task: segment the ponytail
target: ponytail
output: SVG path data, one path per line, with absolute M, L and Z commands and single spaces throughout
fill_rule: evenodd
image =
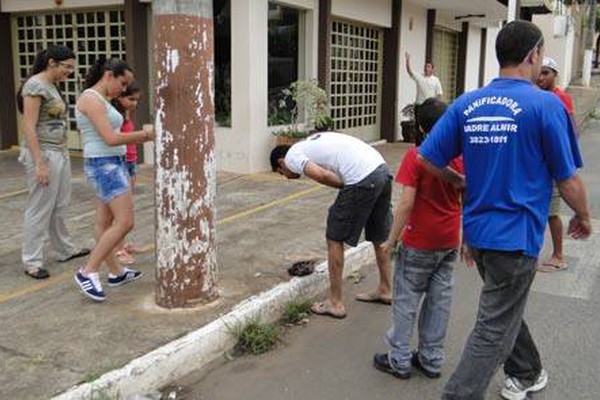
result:
M 116 58 L 107 59 L 103 57 L 96 59 L 89 69 L 86 75 L 83 87 L 85 89 L 91 88 L 101 80 L 105 71 L 111 71 L 114 76 L 116 77 L 124 75 L 126 71 L 133 72 L 126 62 L 120 59 Z
M 37 53 L 30 71 L 26 78 L 22 83 L 17 93 L 17 107 L 20 112 L 23 113 L 23 103 L 22 90 L 25 83 L 31 77 L 44 71 L 48 68 L 49 62 L 51 59 L 59 62 L 75 58 L 74 52 L 68 47 L 60 45 L 51 45 Z M 62 98 L 62 93 L 59 92 Z

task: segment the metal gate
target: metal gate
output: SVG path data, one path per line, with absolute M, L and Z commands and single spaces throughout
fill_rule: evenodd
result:
M 374 141 L 380 139 L 381 73 L 382 68 L 383 34 L 380 29 L 337 20 L 332 22 L 331 47 L 331 67 L 330 88 L 331 108 L 335 129 L 352 135 L 367 141 Z
M 12 21 L 14 65 L 16 86 L 19 87 L 28 74 L 37 52 L 51 44 L 68 46 L 75 51 L 77 66 L 76 70 L 66 82 L 62 82 L 59 86 L 68 105 L 69 148 L 73 150 L 81 150 L 82 146 L 79 134 L 76 129 L 75 118 L 75 105 L 77 97 L 81 90 L 83 79 L 90 65 L 100 56 L 125 58 L 125 35 L 124 12 L 120 7 L 111 9 L 71 12 L 31 13 L 14 15 Z M 18 120 L 21 128 L 21 117 L 19 113 Z

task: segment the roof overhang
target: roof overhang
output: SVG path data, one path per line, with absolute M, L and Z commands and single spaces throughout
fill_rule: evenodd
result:
M 487 26 L 495 24 L 506 19 L 507 13 L 507 7 L 496 0 L 479 0 L 475 1 L 471 0 L 419 0 L 417 5 L 429 9 L 436 9 L 440 15 L 444 15 L 445 19 L 455 21 L 456 23 L 469 22 L 476 25 Z

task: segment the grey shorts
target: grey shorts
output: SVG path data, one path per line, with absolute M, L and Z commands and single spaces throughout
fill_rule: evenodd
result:
M 553 187 L 549 210 L 549 217 L 558 216 L 560 215 L 561 207 L 561 196 L 559 191 L 556 185 L 553 186 Z
M 380 243 L 386 240 L 392 225 L 391 197 L 392 189 L 392 178 L 386 165 L 383 164 L 357 184 L 345 186 L 340 190 L 334 204 L 330 207 L 327 222 L 326 237 L 330 240 L 346 243 L 351 246 L 356 246 L 363 229 L 365 229 L 365 240 L 376 243 Z

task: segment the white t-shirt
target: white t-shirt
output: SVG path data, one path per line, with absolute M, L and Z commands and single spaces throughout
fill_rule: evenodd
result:
M 442 95 L 442 87 L 439 78 L 434 75 L 429 76 L 425 76 L 418 73 L 413 73 L 414 77 L 413 78 L 417 85 L 417 93 L 416 102 L 419 104 L 423 103 L 426 99 L 431 98 L 437 97 Z
M 385 162 L 380 153 L 371 146 L 361 140 L 351 136 L 334 132 L 320 132 L 310 136 L 305 140 L 292 146 L 285 157 L 285 163 L 289 170 L 298 174 L 303 174 L 306 164 L 310 161 L 337 174 L 346 186 L 358 183 Z

